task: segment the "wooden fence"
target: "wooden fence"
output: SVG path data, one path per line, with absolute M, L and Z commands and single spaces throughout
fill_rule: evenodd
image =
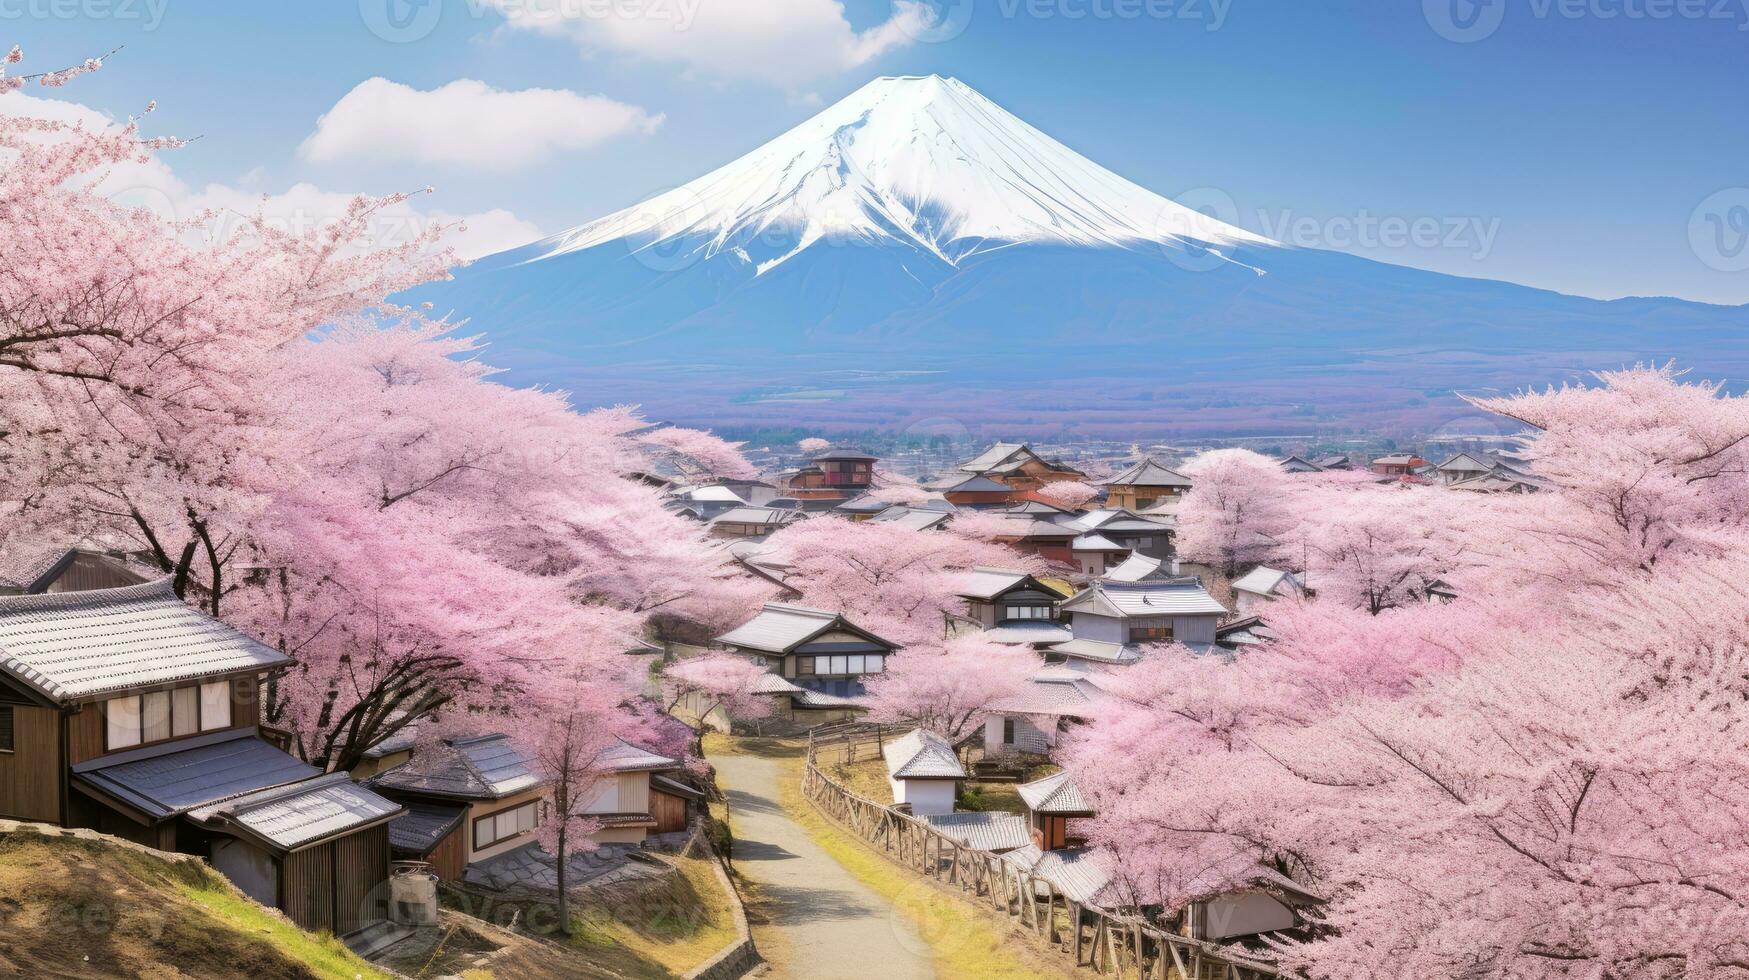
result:
M 809 733 L 803 792 L 817 810 L 897 863 L 1005 913 L 1044 945 L 1073 957 L 1075 965 L 1101 976 L 1142 980 L 1255 980 L 1279 975 L 1268 962 L 1235 956 L 1232 950 L 1160 929 L 1134 916 L 1120 915 L 1071 900 L 1054 885 L 999 855 L 963 846 L 919 819 L 852 793 L 818 768 L 822 751 L 832 758 L 824 764 L 879 758 L 881 745 L 904 732 L 870 724 L 848 723 L 814 728 Z

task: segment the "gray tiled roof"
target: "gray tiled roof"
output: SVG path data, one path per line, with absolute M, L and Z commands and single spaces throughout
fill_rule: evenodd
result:
M 1087 533 L 1077 536 L 1071 543 L 1071 549 L 1077 551 L 1105 552 L 1127 550 L 1126 546 L 1120 545 L 1101 535 L 1094 533 Z
M 755 525 L 773 525 L 784 524 L 800 518 L 800 513 L 794 510 L 755 506 L 743 506 L 730 509 L 712 519 L 709 523 L 737 523 Z
M 1158 463 L 1150 457 L 1145 458 L 1111 479 L 1104 482 L 1103 486 L 1126 485 L 1188 487 L 1192 485 L 1189 478 Z
M 210 736 L 189 740 L 202 744 L 174 751 L 144 750 L 122 754 L 120 762 L 77 771 L 73 779 L 123 802 L 157 820 L 253 791 L 300 781 L 322 774 L 317 770 L 259 738 L 252 729 L 240 729 L 213 740 Z M 163 747 L 174 750 L 178 742 Z
M 660 755 L 620 739 L 617 744 L 599 754 L 597 761 L 604 771 L 619 772 L 629 772 L 673 769 L 680 765 L 679 760 Z
M 460 824 L 467 811 L 466 806 L 453 806 L 420 802 L 407 803 L 405 813 L 389 824 L 389 840 L 392 848 L 426 855 Z
M 1103 866 L 1101 858 L 1090 850 L 1078 848 L 1042 851 L 1033 844 L 1002 855 L 1005 860 L 1051 883 L 1058 891 L 1079 904 L 1097 906 L 1101 904 L 1102 894 L 1111 882 L 1110 874 Z
M 952 746 L 941 736 L 923 729 L 917 729 L 885 744 L 883 754 L 891 776 L 895 778 L 965 778 L 966 774 Z
M 1260 595 L 1271 595 L 1286 580 L 1292 579 L 1297 584 L 1297 579 L 1288 571 L 1259 566 L 1232 582 L 1231 587 L 1235 590 L 1248 592 Z
M 932 510 L 903 507 L 893 507 L 883 511 L 872 519 L 873 522 L 888 523 L 918 531 L 928 530 L 943 524 L 952 516 L 948 513 Z
M 1004 852 L 1031 844 L 1031 833 L 1025 818 L 1018 814 L 1002 812 L 961 812 L 948 814 L 926 816 L 921 818 L 930 826 L 961 845 L 983 851 Z
M 1030 449 L 1025 444 L 996 443 L 972 459 L 961 464 L 958 468 L 964 472 L 981 473 L 1006 461 L 1017 453 L 1024 452 L 1033 455 Z
M 1072 631 L 1061 623 L 1044 620 L 1012 620 L 982 631 L 982 637 L 996 643 L 1017 644 L 1059 643 L 1072 639 Z
M 1007 714 L 1064 717 L 1085 717 L 1097 691 L 1090 685 L 1072 681 L 1040 680 L 1034 678 L 1019 693 L 993 702 L 990 706 L 991 711 Z
M 1105 581 L 1118 582 L 1135 582 L 1175 578 L 1166 560 L 1148 556 L 1135 552 L 1114 568 L 1107 571 L 1102 577 Z
M 1066 770 L 1035 781 L 1018 786 L 1017 791 L 1023 801 L 1031 811 L 1049 814 L 1087 814 L 1093 812 L 1093 808 Z
M 1007 485 L 991 479 L 980 474 L 971 476 L 958 482 L 943 488 L 944 492 L 1006 492 L 1013 489 Z
M 698 789 L 662 775 L 652 775 L 650 781 L 651 789 L 697 801 L 705 800 L 705 793 Z
M 959 579 L 957 594 L 964 597 L 988 600 L 1024 582 L 1030 576 L 1024 571 L 983 566 L 976 566 Z
M 535 771 L 533 765 L 505 734 L 489 734 L 449 742 L 418 751 L 412 760 L 378 774 L 366 781 L 370 787 L 461 799 L 498 799 L 540 786 L 544 781 Z
M 105 693 L 235 672 L 274 669 L 291 663 L 291 658 L 190 607 L 174 594 L 169 578 L 122 588 L 35 595 L 0 597 L 0 669 L 57 701 L 70 701 Z
M 770 653 L 783 653 L 831 628 L 843 628 L 865 633 L 835 613 L 810 607 L 783 603 L 766 603 L 754 618 L 716 639 L 719 644 Z M 891 647 L 892 643 L 876 638 L 880 644 Z
M 1103 663 L 1123 664 L 1133 662 L 1140 659 L 1140 652 L 1137 648 L 1121 644 L 1087 639 L 1075 639 L 1049 648 L 1049 652 L 1079 659 Z
M 401 806 L 355 784 L 346 773 L 336 772 L 301 782 L 252 793 L 193 811 L 189 816 L 209 825 L 221 820 L 287 851 L 343 834 L 384 820 L 400 813 Z
M 1177 615 L 1225 614 L 1227 610 L 1194 581 L 1174 580 L 1170 581 L 1117 582 L 1096 582 L 1061 605 L 1062 612 L 1086 611 L 1123 618 Z
M 74 549 L 64 546 L 24 550 L 14 549 L 0 555 L 0 589 L 22 592 L 33 592 L 41 581 L 53 573 L 70 555 L 74 554 Z
M 792 704 L 800 707 L 817 708 L 862 707 L 862 703 L 856 698 L 838 696 L 806 688 L 799 687 L 791 695 Z

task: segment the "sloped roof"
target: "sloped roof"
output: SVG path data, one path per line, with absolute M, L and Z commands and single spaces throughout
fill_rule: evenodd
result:
M 1137 648 L 1122 644 L 1084 639 L 1074 639 L 1049 648 L 1050 652 L 1069 657 L 1103 663 L 1121 664 L 1133 662 L 1140 659 L 1141 654 Z
M 1059 643 L 1072 639 L 1072 631 L 1063 624 L 1047 620 L 1012 620 L 983 630 L 980 635 L 993 642 L 1011 644 L 1028 644 Z
M 991 703 L 989 711 L 1006 714 L 1051 716 L 1055 717 L 1084 717 L 1095 696 L 1095 689 L 1083 681 L 1041 680 L 1034 677 L 1020 693 Z
M 1228 611 L 1192 578 L 1162 581 L 1120 582 L 1097 581 L 1059 607 L 1064 612 L 1082 611 L 1121 618 L 1175 615 L 1198 615 L 1223 614 Z
M 1099 855 L 1089 849 L 1076 848 L 1042 851 L 1035 845 L 1029 844 L 1002 856 L 1005 860 L 1052 884 L 1059 892 L 1078 904 L 1098 906 L 1103 893 L 1112 881 Z
M 848 447 L 833 447 L 809 457 L 815 461 L 831 461 L 835 460 L 856 461 L 873 461 L 879 458 L 859 449 Z
M 799 510 L 756 506 L 741 506 L 729 509 L 711 519 L 710 524 L 725 523 L 736 523 L 762 525 L 771 525 L 787 523 L 801 517 Z
M 791 696 L 792 705 L 813 708 L 862 707 L 862 703 L 856 698 L 839 696 L 798 686 Z
M 650 784 L 652 790 L 677 796 L 696 801 L 701 801 L 705 799 L 705 793 L 698 789 L 662 775 L 651 775 Z
M 676 493 L 677 497 L 697 502 L 708 502 L 731 503 L 741 505 L 747 504 L 746 500 L 729 487 L 718 485 L 690 487 Z
M 405 803 L 405 812 L 389 824 L 389 837 L 392 848 L 426 855 L 460 824 L 468 810 L 466 806 L 437 804 L 422 802 Z
M 1030 576 L 1026 571 L 999 568 L 988 566 L 976 566 L 960 578 L 957 594 L 963 597 L 988 600 L 1025 582 Z
M 805 606 L 768 602 L 753 619 L 716 638 L 718 644 L 771 653 L 786 653 L 798 645 L 830 629 L 843 628 L 867 636 L 888 647 L 894 645 L 855 626 L 836 613 Z
M 1050 516 L 1075 514 L 1073 509 L 1052 504 L 1045 501 L 1028 498 L 1003 509 L 1003 514 L 1038 515 Z
M 544 781 L 536 772 L 532 762 L 503 734 L 488 734 L 449 742 L 417 753 L 413 759 L 370 778 L 365 783 L 371 787 L 460 799 L 498 799 L 541 786 Z
M 886 523 L 919 531 L 932 529 L 943 524 L 952 516 L 948 513 L 931 510 L 899 507 L 887 509 L 871 519 L 873 522 Z
M 255 792 L 190 812 L 191 817 L 203 823 L 227 823 L 281 849 L 290 850 L 341 835 L 392 818 L 401 812 L 403 807 L 353 782 L 345 772 L 335 772 L 290 785 Z
M 882 752 L 892 778 L 963 779 L 967 775 L 952 746 L 941 736 L 923 729 L 917 729 L 885 744 Z
M 1099 552 L 1128 550 L 1126 546 L 1120 545 L 1108 538 L 1096 533 L 1086 533 L 1078 536 L 1071 541 L 1071 549 L 1077 551 L 1092 551 Z
M 943 488 L 943 492 L 949 493 L 956 492 L 1007 492 L 1011 490 L 1009 486 L 982 475 L 975 475 Z
M 1317 463 L 1297 455 L 1291 455 L 1283 459 L 1279 460 L 1279 464 L 1285 469 L 1291 472 L 1307 472 L 1318 471 L 1322 469 Z
M 1030 539 L 1071 539 L 1077 536 L 1078 532 L 1071 528 L 1046 520 L 1039 520 L 1023 517 L 1009 517 L 1005 519 L 1009 526 L 995 533 L 993 538 L 1023 540 Z
M 162 746 L 120 754 L 109 764 L 75 767 L 74 780 L 126 804 L 155 820 L 168 817 L 249 792 L 301 781 L 321 775 L 321 771 L 297 759 L 259 738 L 253 729 L 235 729 Z
M 602 752 L 598 757 L 598 762 L 603 771 L 618 772 L 656 771 L 680 767 L 680 761 L 653 752 L 620 739 L 617 744 Z
M 1100 484 L 1104 486 L 1133 485 L 1142 486 L 1162 486 L 1188 488 L 1193 484 L 1189 478 L 1156 462 L 1151 456 L 1143 459 L 1116 476 Z
M 929 826 L 963 846 L 982 851 L 1003 852 L 1031 844 L 1031 832 L 1025 818 L 1018 814 L 995 811 L 981 812 L 961 812 L 926 816 L 922 818 Z
M 1024 452 L 1030 456 L 1036 456 L 1026 444 L 996 443 L 975 457 L 961 464 L 958 469 L 965 472 L 982 473 L 1008 460 L 1017 453 Z
M 878 513 L 887 509 L 893 505 L 877 499 L 869 494 L 865 493 L 837 504 L 833 509 L 851 513 Z
M 1138 552 L 1133 553 L 1116 567 L 1107 571 L 1102 577 L 1105 581 L 1116 582 L 1137 582 L 1175 578 L 1165 560 L 1144 555 Z
M 1067 771 L 1062 771 L 1038 780 L 1020 785 L 1015 789 L 1027 807 L 1034 812 L 1064 815 L 1089 814 L 1094 812 L 1091 804 L 1082 793 Z
M 0 556 L 0 588 L 21 592 L 34 592 L 39 588 L 43 580 L 52 576 L 63 563 L 76 554 L 75 549 L 63 546 L 27 550 L 14 550 Z
M 1271 595 L 1286 580 L 1297 581 L 1291 572 L 1264 566 L 1259 566 L 1232 582 L 1232 589 L 1263 595 Z
M 125 588 L 0 597 L 0 669 L 53 699 L 71 701 L 115 691 L 251 670 L 264 671 L 288 665 L 292 658 L 189 606 L 174 594 L 169 577 Z

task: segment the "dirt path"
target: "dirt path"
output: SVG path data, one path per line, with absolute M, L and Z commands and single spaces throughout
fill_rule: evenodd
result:
M 759 888 L 759 908 L 770 921 L 753 927 L 755 943 L 772 964 L 769 976 L 833 980 L 863 980 L 872 976 L 888 980 L 931 980 L 935 975 L 927 945 L 882 896 L 861 883 L 827 854 L 779 805 L 780 761 L 748 755 L 714 755 L 710 757 L 729 789 L 736 870 Z

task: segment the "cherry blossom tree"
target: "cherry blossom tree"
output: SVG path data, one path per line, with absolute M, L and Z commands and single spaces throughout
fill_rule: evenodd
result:
M 681 708 L 697 719 L 696 731 L 699 741 L 696 753 L 702 755 L 702 738 L 709 719 L 719 713 L 730 720 L 749 720 L 767 717 L 773 712 L 772 696 L 762 692 L 762 687 L 772 676 L 765 667 L 744 656 L 730 653 L 709 653 L 670 664 L 663 669 L 662 684 L 663 696 L 670 714 Z
M 804 454 L 811 455 L 822 452 L 829 448 L 831 444 L 829 440 L 817 437 L 809 437 L 798 440 L 797 447 Z
M 852 621 L 903 647 L 941 640 L 948 615 L 963 612 L 964 601 L 956 595 L 962 575 L 976 565 L 992 565 L 1035 571 L 1036 560 L 1023 558 L 1003 546 L 962 535 L 953 529 L 917 531 L 886 522 L 852 522 L 834 517 L 819 517 L 783 528 L 771 537 L 768 550 L 786 560 L 791 571 L 787 583 L 803 592 L 803 603 L 842 613 Z
M 1021 693 L 1031 676 L 1044 665 L 1040 656 L 1023 646 L 993 642 L 980 633 L 967 633 L 952 639 L 911 646 L 888 658 L 884 672 L 867 679 L 869 719 L 926 728 L 956 743 L 983 725 L 995 703 Z
M 1291 515 L 1285 502 L 1286 482 L 1281 466 L 1271 459 L 1247 450 L 1223 449 L 1204 453 L 1187 462 L 1182 471 L 1194 481 L 1177 512 L 1179 549 L 1187 556 L 1213 564 L 1230 578 L 1246 567 L 1267 562 L 1276 556 L 1291 525 Z

